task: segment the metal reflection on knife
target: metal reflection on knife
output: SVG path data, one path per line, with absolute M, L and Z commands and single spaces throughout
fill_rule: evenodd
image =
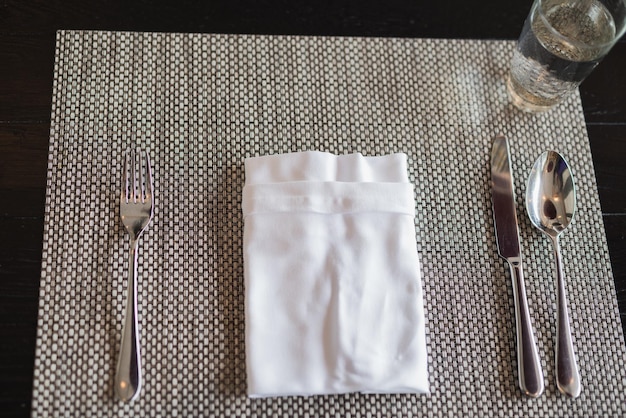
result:
M 491 157 L 491 179 L 493 212 L 496 234 L 496 238 L 499 255 L 507 261 L 510 267 L 512 280 L 515 311 L 517 352 L 519 379 L 519 386 L 525 394 L 531 397 L 539 397 L 544 391 L 544 380 L 537 348 L 535 342 L 528 305 L 524 281 L 514 192 L 513 181 L 510 165 L 510 154 L 507 139 L 502 136 L 497 136 L 493 143 Z

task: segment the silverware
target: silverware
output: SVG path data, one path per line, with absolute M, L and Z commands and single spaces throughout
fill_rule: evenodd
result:
M 127 231 L 130 239 L 130 244 L 127 303 L 120 350 L 115 379 L 115 390 L 118 397 L 125 402 L 130 402 L 138 397 L 142 383 L 141 370 L 141 358 L 139 332 L 137 304 L 137 266 L 138 240 L 153 217 L 154 209 L 153 180 L 152 171 L 148 153 L 131 151 L 126 154 L 124 169 L 124 176 L 120 207 L 121 220 Z
M 575 357 L 570 328 L 564 280 L 563 264 L 560 252 L 559 236 L 569 225 L 574 215 L 576 202 L 574 180 L 567 162 L 558 152 L 548 151 L 539 156 L 533 167 L 528 179 L 526 201 L 527 212 L 533 225 L 549 237 L 553 245 L 556 266 L 555 270 L 557 293 L 557 328 L 556 351 L 556 364 L 557 386 L 561 392 L 571 397 L 579 397 L 581 390 L 580 376 Z
M 520 387 L 525 394 L 531 397 L 537 397 L 541 395 L 544 389 L 543 375 L 537 348 L 535 343 L 528 306 L 524 281 L 519 236 L 512 176 L 510 168 L 510 155 L 507 140 L 502 136 L 497 136 L 493 143 L 491 157 L 492 201 L 497 243 L 499 255 L 509 263 L 512 278 L 515 310 L 518 369 Z

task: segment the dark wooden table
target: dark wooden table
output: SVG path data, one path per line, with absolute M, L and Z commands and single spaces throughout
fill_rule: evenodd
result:
M 57 29 L 77 29 L 174 32 L 323 35 L 351 36 L 516 39 L 531 4 L 531 0 L 469 2 L 461 0 L 438 2 L 419 0 L 349 0 L 300 2 L 287 0 L 277 1 L 192 1 L 104 0 L 99 2 L 40 0 L 5 0 L 0 5 L 0 416 L 27 416 L 30 412 L 40 270 L 55 39 Z M 626 317 L 626 136 L 626 44 L 623 39 L 581 87 L 581 91 L 619 303 L 622 318 Z

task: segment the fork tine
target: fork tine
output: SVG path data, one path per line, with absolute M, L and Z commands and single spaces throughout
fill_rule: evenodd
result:
M 140 149 L 138 153 L 138 159 L 137 163 L 139 174 L 138 195 L 139 193 L 138 200 L 142 203 L 146 202 L 145 201 L 145 185 L 144 180 L 145 182 L 144 168 L 142 163 L 143 151 Z
M 125 156 L 124 171 L 124 180 L 122 194 L 122 198 L 126 204 L 129 200 L 129 176 L 130 152 L 127 151 Z
M 146 199 L 150 201 L 153 199 L 153 181 L 152 170 L 148 151 L 147 150 L 145 154 L 146 158 L 145 157 L 146 165 L 146 177 L 147 177 L 145 181 L 146 186 L 145 191 L 146 189 Z
M 137 174 L 136 170 L 137 160 L 135 149 L 131 150 L 131 157 L 132 161 L 131 166 L 132 188 L 132 199 L 133 203 L 137 203 Z

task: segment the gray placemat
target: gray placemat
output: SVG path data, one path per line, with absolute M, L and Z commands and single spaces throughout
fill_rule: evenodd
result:
M 578 94 L 555 111 L 537 115 L 523 114 L 508 104 L 503 80 L 514 44 L 508 41 L 489 41 L 121 33 L 61 31 L 57 38 L 44 243 L 33 401 L 33 416 L 364 416 L 626 416 L 626 356 L 585 123 Z M 244 320 L 241 198 L 244 157 L 304 150 L 372 155 L 407 152 L 410 178 L 416 186 L 416 233 L 423 267 L 431 395 L 343 395 L 250 400 L 245 395 Z M 583 393 L 573 401 L 557 393 L 554 381 L 555 296 L 550 243 L 531 227 L 523 208 L 526 176 L 539 153 L 549 148 L 562 152 L 573 166 L 578 188 L 578 213 L 562 241 L 575 347 L 582 375 Z M 127 240 L 117 213 L 123 150 L 139 146 L 149 148 L 154 166 L 157 204 L 153 222 L 140 243 L 139 298 L 145 382 L 139 399 L 128 406 L 113 399 L 113 379 L 124 311 Z M 546 393 L 534 401 L 521 395 L 517 383 L 511 285 L 508 267 L 496 254 L 489 188 L 489 152 L 494 134 L 503 133 L 510 138 L 530 307 L 546 380 Z

